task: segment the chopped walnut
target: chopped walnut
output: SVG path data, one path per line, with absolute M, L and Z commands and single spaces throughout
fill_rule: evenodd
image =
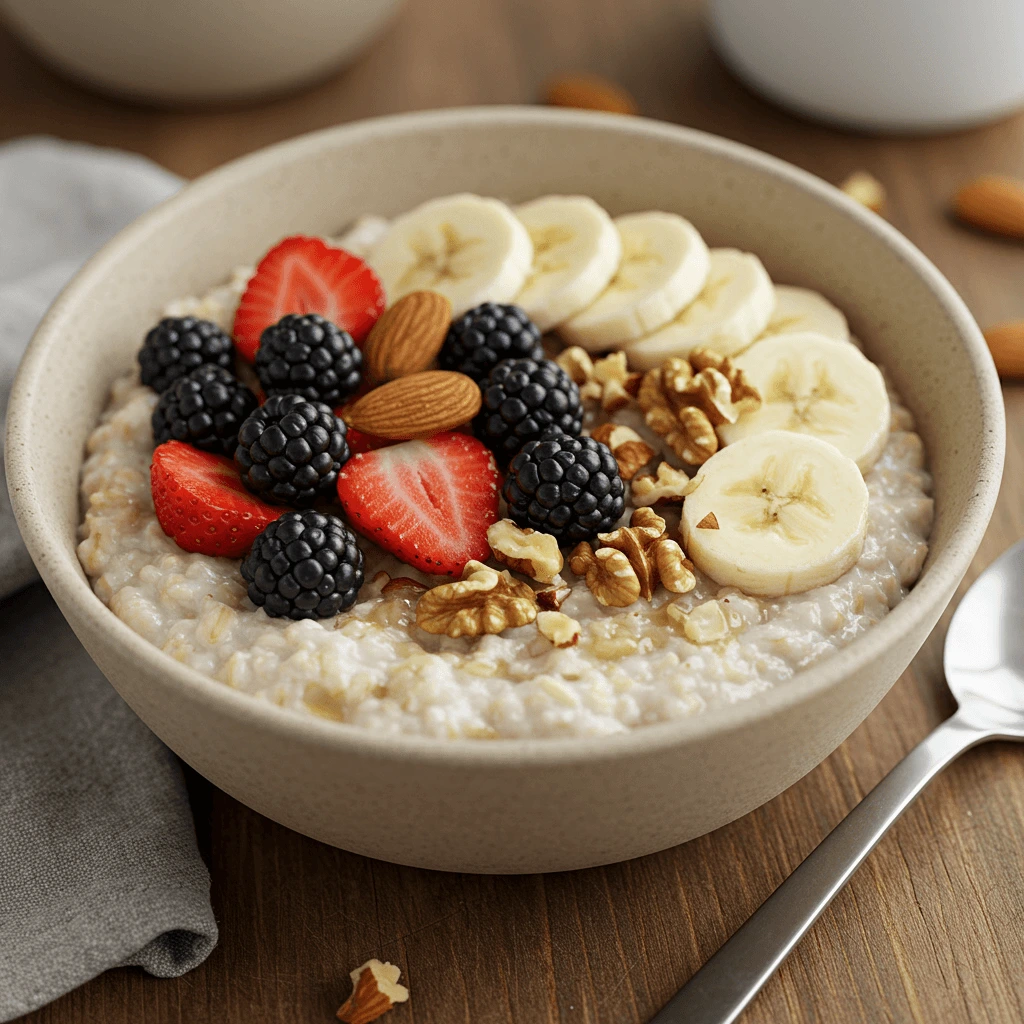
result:
M 572 590 L 563 580 L 551 586 L 538 591 L 535 594 L 538 604 L 541 609 L 552 611 L 558 611 L 571 594 Z
M 354 989 L 348 999 L 338 1010 L 336 1016 L 344 1024 L 369 1024 L 393 1008 L 394 1004 L 408 1001 L 409 990 L 398 982 L 401 972 L 397 966 L 375 959 L 371 959 L 350 973 Z
M 880 181 L 867 171 L 861 170 L 852 173 L 839 185 L 840 189 L 852 198 L 877 214 L 883 214 L 886 202 L 886 190 Z
M 605 422 L 591 432 L 592 437 L 609 448 L 615 458 L 622 478 L 627 481 L 632 480 L 636 473 L 654 457 L 656 451 L 642 439 L 638 433 L 630 427 L 612 422 Z
M 762 399 L 740 370 L 728 359 L 708 349 L 698 349 L 689 361 L 679 358 L 670 358 L 659 368 L 647 371 L 637 396 L 649 427 L 665 439 L 672 451 L 690 465 L 701 465 L 719 449 L 715 426 L 736 421 L 742 412 L 760 405 Z
M 487 531 L 487 540 L 495 559 L 515 571 L 520 572 L 542 583 L 550 584 L 555 582 L 563 565 L 563 560 L 556 537 L 528 528 L 521 528 L 509 519 L 503 519 L 493 524 Z
M 514 579 L 507 570 L 498 571 L 476 561 L 466 563 L 462 580 L 437 586 L 423 594 L 416 607 L 416 625 L 430 633 L 447 635 L 453 638 L 499 633 L 506 629 L 524 625 L 535 620 L 537 613 L 537 602 L 533 589 L 527 584 Z
M 639 600 L 641 589 L 637 575 L 625 554 L 613 548 L 604 547 L 594 551 L 589 542 L 583 541 L 569 555 L 569 565 L 573 572 L 585 578 L 588 587 L 601 605 L 616 607 L 625 607 Z
M 556 361 L 580 387 L 581 398 L 585 401 L 599 401 L 604 412 L 611 413 L 625 406 L 636 394 L 641 382 L 641 374 L 628 372 L 625 352 L 617 352 L 594 362 L 586 351 L 576 345 L 561 352 Z
M 594 365 L 590 355 L 586 350 L 579 346 L 571 346 L 562 351 L 554 361 L 562 368 L 577 385 L 581 387 L 589 382 L 593 378 Z
M 627 556 L 640 585 L 640 595 L 650 601 L 659 582 L 678 593 L 685 592 L 697 584 L 692 572 L 692 564 L 687 561 L 679 544 L 667 537 L 665 520 L 648 507 L 641 507 L 634 510 L 628 527 L 621 527 L 610 533 L 598 535 L 602 545 L 619 550 Z M 664 565 L 668 572 L 663 576 L 660 571 Z
M 555 646 L 561 648 L 575 646 L 578 642 L 582 632 L 580 622 L 558 611 L 540 611 L 537 617 L 537 624 L 539 632 Z
M 658 465 L 655 476 L 648 474 L 636 477 L 632 480 L 632 498 L 634 506 L 651 506 L 659 504 L 677 505 L 682 503 L 685 496 L 693 490 L 694 482 L 686 473 L 663 461 Z

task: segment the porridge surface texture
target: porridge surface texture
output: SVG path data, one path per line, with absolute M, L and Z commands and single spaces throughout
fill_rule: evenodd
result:
M 890 388 L 892 431 L 882 456 L 865 477 L 869 494 L 869 527 L 860 560 L 836 582 L 802 594 L 776 599 L 755 598 L 717 585 L 698 572 L 696 588 L 682 597 L 660 589 L 651 602 L 641 600 L 626 609 L 604 608 L 567 568 L 562 572 L 573 591 L 560 610 L 583 624 L 578 645 L 557 649 L 531 624 L 498 635 L 455 639 L 427 634 L 415 626 L 415 594 L 405 589 L 381 595 L 378 572 L 436 583 L 364 541 L 367 581 L 355 606 L 335 619 L 295 622 L 271 618 L 248 601 L 237 561 L 184 552 L 160 529 L 151 500 L 149 474 L 153 443 L 150 419 L 157 397 L 132 374 L 116 380 L 101 421 L 90 436 L 80 483 L 84 511 L 78 554 L 97 594 L 130 628 L 174 658 L 231 687 L 284 707 L 378 731 L 444 738 L 553 737 L 609 734 L 694 714 L 711 705 L 744 700 L 838 650 L 883 618 L 906 594 L 923 565 L 934 511 L 923 447 L 911 417 Z M 178 300 L 167 309 L 169 315 L 195 314 L 229 326 L 251 268 L 239 268 L 229 283 L 201 298 Z M 687 639 L 680 615 L 713 598 L 719 599 L 729 629 L 723 638 L 698 645 Z M 677 537 L 678 512 L 660 512 Z

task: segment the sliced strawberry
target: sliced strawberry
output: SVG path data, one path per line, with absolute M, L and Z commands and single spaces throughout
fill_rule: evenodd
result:
M 303 236 L 292 236 L 281 241 L 263 257 L 241 298 L 234 322 L 233 334 L 238 352 L 250 362 L 254 360 L 263 330 L 288 313 L 317 313 L 349 332 L 357 344 L 361 344 L 385 307 L 384 291 L 375 273 L 364 261 L 342 249 L 329 246 L 321 239 Z
M 490 554 L 486 530 L 497 520 L 499 491 L 498 474 L 492 454 L 479 440 L 462 433 L 446 432 L 425 440 L 405 442 L 354 456 L 341 469 L 338 479 L 339 498 L 352 527 L 406 563 L 432 574 L 459 575 L 469 559 L 485 560 Z
M 176 440 L 171 440 L 155 448 L 151 469 L 151 489 L 157 516 L 163 530 L 184 550 L 211 555 L 239 558 L 246 553 L 259 533 L 286 510 L 260 501 L 243 486 L 233 460 L 204 452 Z

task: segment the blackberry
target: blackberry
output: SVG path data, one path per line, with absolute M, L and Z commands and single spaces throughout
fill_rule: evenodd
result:
M 583 414 L 578 387 L 561 367 L 549 360 L 508 359 L 495 366 L 481 386 L 483 402 L 481 410 L 474 422 L 474 428 L 478 437 L 493 450 L 499 462 L 506 463 L 527 442 L 539 438 L 547 428 L 556 428 L 569 435 L 577 435 L 581 428 Z
M 245 420 L 240 429 L 234 458 L 246 487 L 268 501 L 299 507 L 311 506 L 318 498 L 331 498 L 334 494 L 338 472 L 349 456 L 345 424 L 323 403 L 309 402 L 299 395 L 272 396 Z
M 613 529 L 624 510 L 624 486 L 616 461 L 608 448 L 592 438 L 563 436 L 527 442 L 511 461 L 503 490 L 510 517 L 521 527 L 528 527 L 556 536 L 561 544 L 577 543 Z
M 511 358 L 543 359 L 540 330 L 520 307 L 487 302 L 468 311 L 451 324 L 439 356 L 439 364 L 442 369 L 461 372 L 481 383 L 498 362 Z
M 152 415 L 153 440 L 158 445 L 172 439 L 185 442 L 199 449 L 232 457 L 238 444 L 238 433 L 243 422 L 257 406 L 256 396 L 227 370 L 217 365 L 202 365 L 174 382 L 161 396 Z
M 229 370 L 233 367 L 234 345 L 230 337 L 216 324 L 190 316 L 177 318 L 171 317 L 163 319 L 147 333 L 143 345 L 138 354 L 142 383 L 161 393 L 182 376 L 204 364 L 214 365 Z
M 267 395 L 296 394 L 309 401 L 320 401 L 334 407 L 358 389 L 362 378 L 362 355 L 350 335 L 320 315 L 314 314 L 289 314 L 263 331 L 254 364 L 261 383 Z
M 332 617 L 353 604 L 364 579 L 364 557 L 353 533 L 338 517 L 309 510 L 287 512 L 267 526 L 257 537 L 241 566 L 241 575 L 248 584 L 248 596 L 254 604 L 263 608 L 272 617 L 297 619 L 316 619 Z

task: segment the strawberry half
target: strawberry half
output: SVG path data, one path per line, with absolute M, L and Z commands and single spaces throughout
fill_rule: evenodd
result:
M 157 517 L 164 532 L 185 550 L 209 555 L 239 558 L 246 553 L 260 532 L 287 509 L 260 502 L 243 486 L 233 460 L 205 452 L 173 439 L 155 449 L 151 466 L 151 489 Z
M 233 333 L 237 351 L 251 363 L 254 359 L 263 331 L 289 313 L 301 314 L 317 313 L 348 332 L 357 344 L 361 344 L 385 307 L 385 295 L 379 279 L 364 261 L 342 249 L 329 246 L 321 239 L 303 236 L 292 236 L 278 243 L 260 261 L 241 298 L 234 322 Z
M 351 526 L 406 563 L 431 574 L 461 575 L 467 560 L 483 560 L 490 556 L 486 530 L 498 519 L 499 479 L 492 453 L 475 437 L 447 431 L 426 440 L 410 441 L 353 456 L 338 474 L 338 494 Z

